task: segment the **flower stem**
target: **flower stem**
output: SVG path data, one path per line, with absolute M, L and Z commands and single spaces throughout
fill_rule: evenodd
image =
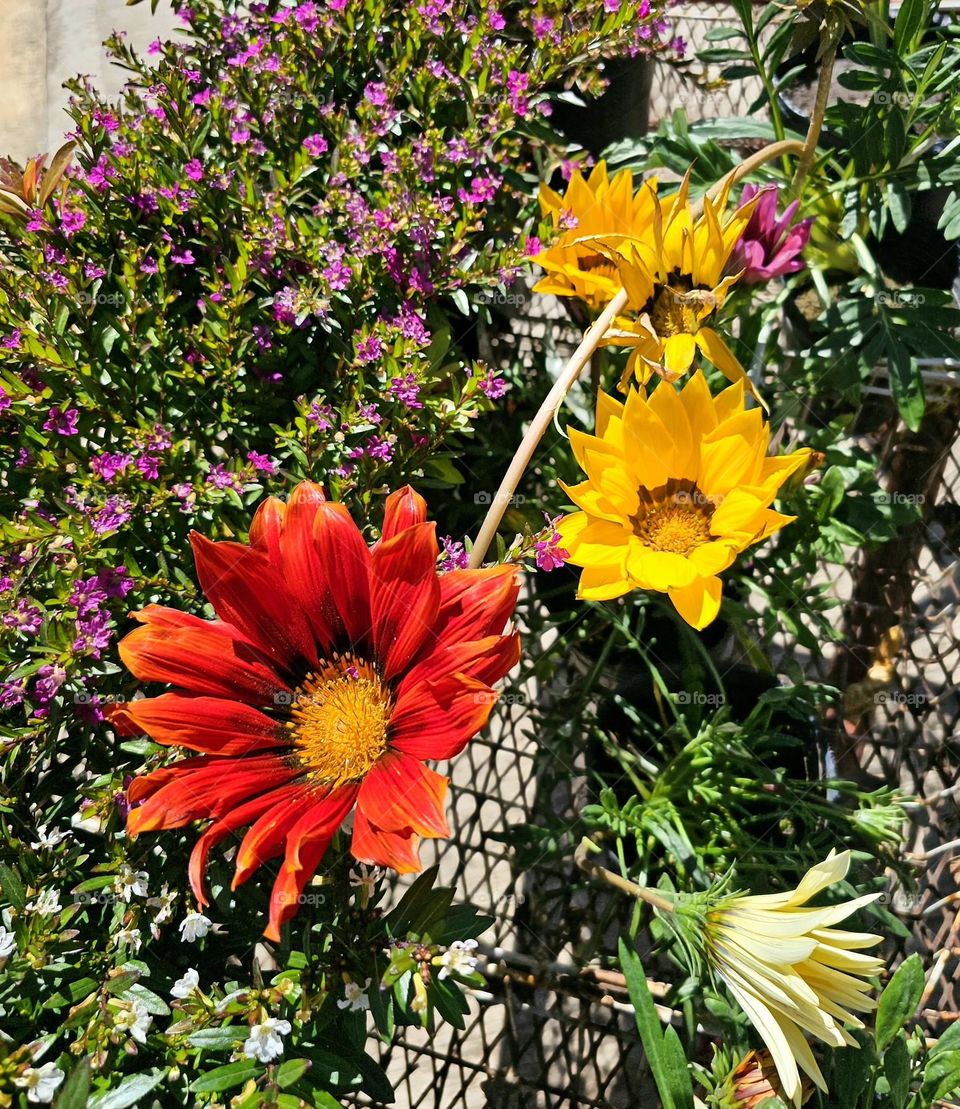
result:
M 588 856 L 588 852 L 595 852 L 600 849 L 589 838 L 584 837 L 575 852 L 574 859 L 577 866 L 586 873 L 594 877 L 599 878 L 620 891 L 636 899 L 641 900 L 662 911 L 674 913 L 674 904 L 655 890 L 637 884 L 591 861 Z
M 833 72 L 838 46 L 837 35 L 833 34 L 825 49 L 821 62 L 815 103 L 807 134 L 791 186 L 794 196 L 799 197 L 804 183 L 814 160 L 826 109 L 828 105 Z
M 471 553 L 469 563 L 471 568 L 480 567 L 509 504 L 537 446 L 551 423 L 558 408 L 596 349 L 616 316 L 626 306 L 628 297 L 625 289 L 621 289 L 586 333 L 576 350 L 563 369 L 528 428 L 512 460 L 486 515 Z

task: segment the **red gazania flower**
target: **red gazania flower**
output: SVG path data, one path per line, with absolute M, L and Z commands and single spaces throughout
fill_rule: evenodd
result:
M 281 924 L 290 919 L 337 829 L 353 810 L 352 856 L 405 873 L 419 870 L 419 839 L 450 835 L 443 808 L 448 780 L 424 763 L 454 757 L 486 723 L 496 697 L 491 688 L 519 659 L 518 635 L 502 634 L 515 606 L 518 589 L 514 566 L 437 573 L 438 544 L 422 498 L 408 487 L 387 497 L 381 540 L 370 549 L 344 506 L 326 500 L 319 486 L 304 481 L 285 504 L 272 497 L 260 506 L 251 525 L 250 545 L 192 536 L 198 579 L 218 618 L 211 621 L 152 604 L 134 616 L 143 624 L 119 645 L 123 661 L 138 680 L 170 682 L 174 691 L 112 707 L 111 720 L 123 734 L 147 734 L 160 743 L 200 752 L 132 781 L 127 831 L 132 835 L 210 820 L 192 852 L 188 875 L 201 907 L 207 903 L 202 880 L 210 849 L 247 826 L 236 855 L 235 889 L 266 861 L 283 856 L 271 899 L 267 938 L 277 941 Z

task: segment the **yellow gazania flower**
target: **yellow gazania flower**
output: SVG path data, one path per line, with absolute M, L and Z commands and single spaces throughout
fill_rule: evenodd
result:
M 600 161 L 585 181 L 579 170 L 575 170 L 563 197 L 545 184 L 541 184 L 539 198 L 542 212 L 562 234 L 550 247 L 532 257 L 547 273 L 534 287 L 535 292 L 580 298 L 590 309 L 601 309 L 622 288 L 616 262 L 598 251 L 597 247 L 586 240 L 593 236 L 602 236 L 610 248 L 615 248 L 622 236 L 644 236 L 649 234 L 656 196 L 656 181 L 652 182 L 635 194 L 632 173 L 625 169 L 609 180 L 605 162 Z
M 558 526 L 571 563 L 583 567 L 578 595 L 585 600 L 609 600 L 637 588 L 665 592 L 683 619 L 699 630 L 711 622 L 719 611 L 722 585 L 719 575 L 731 565 L 738 553 L 766 538 L 794 519 L 769 508 L 785 480 L 814 461 L 813 452 L 805 448 L 780 457 L 768 457 L 770 431 L 758 408 L 746 409 L 742 381 L 713 397 L 699 370 L 680 392 L 663 382 L 647 397 L 644 391 L 630 390 L 625 405 L 602 393 L 598 399 L 596 436 L 570 431 L 572 449 L 588 480 L 565 489 L 580 511 L 567 516 Z
M 750 201 L 722 220 L 729 188 L 725 188 L 715 202 L 705 197 L 702 214 L 695 219 L 688 197 L 689 173 L 676 194 L 664 201 L 650 191 L 653 213 L 649 233 L 627 239 L 597 239 L 597 248 L 615 262 L 620 283 L 628 291 L 630 315 L 619 317 L 610 331 L 606 343 L 633 347 L 621 385 L 623 389 L 632 374 L 645 385 L 655 373 L 672 381 L 689 372 L 699 351 L 731 382 L 745 379 L 744 369 L 711 324 L 740 274 L 724 274 L 731 254 L 748 223 L 755 200 Z M 644 184 L 639 193 L 649 190 Z
M 708 962 L 736 998 L 771 1053 L 787 1100 L 800 1107 L 804 1089 L 797 1064 L 823 1092 L 828 1089 L 803 1032 L 833 1046 L 859 1046 L 843 1025 L 862 1028 L 864 1023 L 852 1014 L 876 1009 L 877 1001 L 869 995 L 873 985 L 864 979 L 880 974 L 884 961 L 859 952 L 880 942 L 881 936 L 840 930 L 831 927 L 880 895 L 871 894 L 821 909 L 806 906 L 813 896 L 847 876 L 851 853 L 844 850 L 810 869 L 794 891 L 760 896 L 734 894 L 709 910 L 704 928 Z

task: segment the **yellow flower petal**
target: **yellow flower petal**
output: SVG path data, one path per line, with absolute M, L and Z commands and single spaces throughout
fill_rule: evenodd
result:
M 695 629 L 700 630 L 712 622 L 719 612 L 722 592 L 722 581 L 716 577 L 698 577 L 686 587 L 670 589 L 668 595 L 680 616 Z

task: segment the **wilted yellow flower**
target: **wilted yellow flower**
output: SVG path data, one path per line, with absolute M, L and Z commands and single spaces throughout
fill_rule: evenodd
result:
M 547 273 L 535 286 L 533 291 L 580 298 L 590 309 L 598 309 L 611 300 L 622 286 L 616 263 L 585 240 L 592 236 L 602 236 L 612 249 L 625 236 L 649 236 L 656 195 L 656 181 L 651 182 L 635 194 L 632 172 L 624 169 L 609 180 L 605 162 L 600 161 L 585 181 L 579 170 L 575 170 L 563 196 L 545 184 L 541 185 L 539 198 L 542 212 L 561 234 L 549 248 L 532 257 Z
M 738 553 L 761 541 L 794 519 L 770 508 L 784 481 L 810 463 L 814 453 L 805 448 L 783 456 L 768 457 L 770 431 L 759 409 L 746 409 L 742 382 L 713 397 L 701 372 L 695 373 L 680 392 L 663 382 L 650 393 L 631 389 L 624 404 L 607 395 L 599 396 L 595 436 L 570 430 L 571 447 L 588 480 L 564 489 L 581 511 L 569 515 L 557 526 L 571 563 L 583 567 L 578 595 L 585 600 L 613 599 L 637 588 L 667 593 L 682 618 L 698 630 L 713 621 L 720 607 L 722 584 L 719 575 L 731 565 Z
M 689 174 L 675 195 L 663 200 L 645 183 L 638 195 L 648 192 L 653 211 L 648 232 L 631 238 L 597 238 L 597 249 L 615 263 L 619 283 L 627 290 L 629 315 L 618 317 L 605 342 L 632 347 L 621 387 L 633 376 L 643 385 L 655 374 L 672 381 L 689 372 L 700 351 L 731 383 L 745 378 L 745 371 L 712 325 L 739 273 L 726 273 L 732 251 L 749 222 L 755 200 L 749 201 L 724 218 L 729 187 L 723 189 L 715 202 L 704 197 L 702 214 L 696 217 L 688 197 Z
M 827 1088 L 804 1032 L 834 1047 L 859 1045 L 843 1026 L 865 1027 L 853 1013 L 874 1010 L 878 1002 L 869 995 L 873 985 L 866 979 L 882 972 L 883 960 L 859 952 L 880 942 L 881 936 L 840 930 L 831 927 L 880 895 L 870 894 L 824 908 L 809 907 L 806 902 L 847 875 L 851 852 L 844 851 L 811 868 L 794 891 L 767 895 L 732 894 L 713 904 L 706 913 L 703 936 L 708 964 L 727 985 L 771 1052 L 787 1100 L 799 1107 L 804 1093 L 799 1068 L 824 1092 Z

